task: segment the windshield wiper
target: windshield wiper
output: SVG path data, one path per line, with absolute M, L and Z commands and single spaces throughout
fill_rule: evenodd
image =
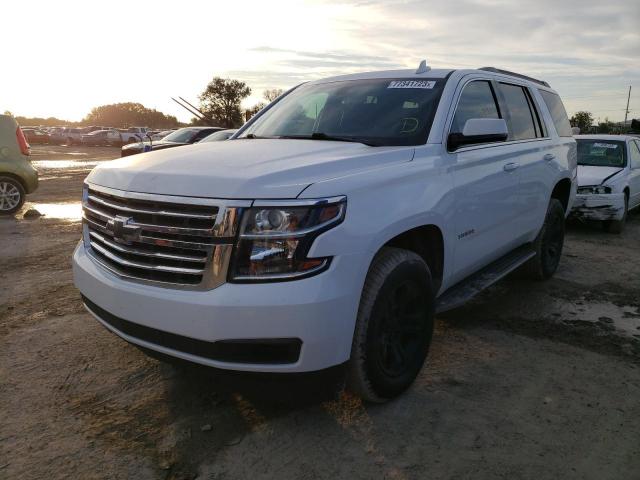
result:
M 329 135 L 325 133 L 321 132 L 314 132 L 310 135 L 285 135 L 278 137 L 285 139 L 305 139 L 316 140 L 337 141 L 357 143 L 361 143 L 368 146 L 379 146 L 375 143 L 368 139 L 363 139 L 359 137 L 339 136 Z

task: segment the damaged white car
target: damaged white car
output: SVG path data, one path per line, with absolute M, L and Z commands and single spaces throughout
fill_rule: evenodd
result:
M 578 159 L 578 189 L 572 212 L 573 216 L 580 219 L 601 221 L 604 229 L 614 233 L 619 233 L 623 230 L 628 211 L 640 205 L 640 139 L 631 136 L 615 135 L 576 135 Z

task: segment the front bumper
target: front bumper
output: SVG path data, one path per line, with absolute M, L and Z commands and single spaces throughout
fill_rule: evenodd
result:
M 94 262 L 80 242 L 73 255 L 74 283 L 85 298 L 94 304 L 94 308 L 87 302 L 88 309 L 104 326 L 127 341 L 172 356 L 212 367 L 234 370 L 272 372 L 305 372 L 319 370 L 340 364 L 349 359 L 355 322 L 365 272 L 361 266 L 366 263 L 360 254 L 336 257 L 327 271 L 310 278 L 288 282 L 253 284 L 226 284 L 209 291 L 177 290 L 129 282 L 109 272 Z M 149 337 L 145 340 L 120 330 L 105 318 L 100 318 L 100 310 L 127 322 L 154 330 L 159 335 L 177 336 L 199 342 L 226 342 L 285 339 L 299 339 L 301 343 L 300 354 L 293 363 L 254 363 L 222 361 L 195 354 L 193 350 L 167 347 L 168 343 L 160 344 L 148 339 L 161 338 L 156 336 Z
M 571 214 L 572 217 L 588 220 L 606 221 L 609 220 L 620 220 L 624 217 L 625 203 L 625 197 L 624 193 L 612 193 L 610 194 L 577 194 L 573 206 Z

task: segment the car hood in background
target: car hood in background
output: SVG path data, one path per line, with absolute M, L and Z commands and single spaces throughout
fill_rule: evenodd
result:
M 578 186 L 583 186 L 600 185 L 606 179 L 623 170 L 621 167 L 597 166 L 578 165 L 577 171 L 578 181 Z
M 187 145 L 187 143 L 173 142 L 169 142 L 163 141 L 154 141 L 152 144 L 152 150 L 167 148 L 184 145 Z M 149 145 L 149 142 L 138 142 L 136 143 L 132 143 L 124 146 L 123 149 L 137 150 L 142 151 L 145 145 Z
M 242 199 L 265 198 L 295 198 L 310 184 L 391 164 L 411 161 L 414 153 L 414 147 L 370 147 L 357 143 L 305 140 L 265 139 L 243 139 L 221 142 L 212 142 L 187 146 L 183 148 L 149 152 L 104 163 L 94 169 L 86 179 L 91 183 L 112 188 L 134 192 L 213 198 Z

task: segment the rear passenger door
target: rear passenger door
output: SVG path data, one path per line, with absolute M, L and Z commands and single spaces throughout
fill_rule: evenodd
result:
M 456 237 L 453 279 L 454 283 L 473 273 L 517 246 L 518 240 L 514 227 L 519 211 L 519 173 L 512 157 L 512 149 L 503 142 L 463 146 L 452 152 L 448 146 L 446 151 L 450 157 L 455 185 L 455 233 Z M 474 118 L 504 118 L 497 100 L 494 81 L 480 77 L 473 78 L 460 86 L 456 94 L 457 102 L 446 133 L 447 139 L 450 133 L 461 133 L 467 120 Z
M 541 227 L 545 217 L 550 195 L 549 185 L 553 185 L 558 170 L 551 167 L 558 154 L 555 144 L 549 135 L 531 90 L 525 85 L 510 81 L 498 80 L 497 84 L 498 98 L 506 120 L 509 131 L 508 141 L 512 146 L 512 161 L 518 165 L 519 177 L 519 189 L 516 198 L 518 214 L 513 225 L 514 232 L 529 238 L 536 235 Z

